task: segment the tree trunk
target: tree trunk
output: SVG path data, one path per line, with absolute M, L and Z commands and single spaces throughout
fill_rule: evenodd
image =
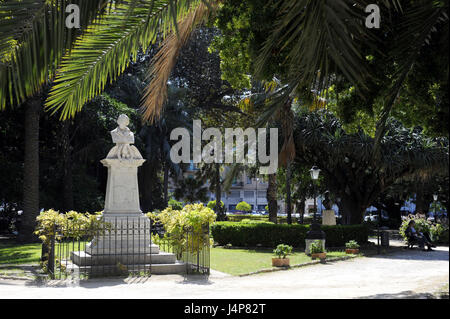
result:
M 217 216 L 217 220 L 220 221 L 225 221 L 226 219 L 225 208 L 221 206 L 221 196 L 222 192 L 221 188 L 220 171 L 220 164 L 216 163 L 215 166 L 215 180 L 216 178 L 215 185 L 215 197 L 216 199 L 215 212 Z
M 69 132 L 71 121 L 66 119 L 62 124 L 62 132 L 61 137 L 63 164 L 62 191 L 63 189 L 63 207 L 66 212 L 70 210 L 74 209 L 73 188 L 72 162 L 72 149 L 70 143 L 70 136 Z
M 288 224 L 292 224 L 292 214 L 291 195 L 291 165 L 290 160 L 287 164 L 286 173 L 286 206 L 287 222 Z
M 343 196 L 339 207 L 342 217 L 342 224 L 348 225 L 349 224 L 361 224 L 363 220 L 364 212 L 365 208 L 361 208 L 365 206 L 356 202 L 355 199 L 350 196 Z
M 299 200 L 296 205 L 296 213 L 298 213 L 300 217 L 299 218 L 299 224 L 303 224 L 304 222 L 305 204 L 305 199 L 303 198 Z
M 277 223 L 277 212 L 278 208 L 277 201 L 277 190 L 276 173 L 274 174 L 269 174 L 268 177 L 267 199 L 268 203 L 269 213 L 269 221 L 276 223 Z
M 25 142 L 24 167 L 23 171 L 24 175 L 23 182 L 23 213 L 21 217 L 21 221 L 18 239 L 21 242 L 32 242 L 37 241 L 37 237 L 34 234 L 36 223 L 36 218 L 39 214 L 40 209 L 39 208 L 39 119 L 42 101 L 39 95 L 28 100 L 25 105 Z
M 163 185 L 164 203 L 165 207 L 169 206 L 168 205 L 168 192 L 169 174 L 169 166 L 167 160 L 164 164 L 164 178 Z

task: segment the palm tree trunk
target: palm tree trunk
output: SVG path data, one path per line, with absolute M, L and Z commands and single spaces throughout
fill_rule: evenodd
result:
M 277 223 L 277 212 L 278 208 L 277 201 L 277 190 L 276 173 L 272 174 L 269 174 L 268 177 L 267 199 L 268 203 L 269 213 L 269 221 L 276 223 Z
M 166 161 L 164 164 L 164 176 L 163 185 L 164 203 L 165 207 L 169 206 L 168 205 L 168 192 L 169 174 L 169 165 L 166 159 Z
M 70 143 L 70 136 L 69 132 L 71 121 L 66 119 L 62 124 L 62 129 L 61 140 L 63 156 L 63 176 L 62 180 L 63 198 L 63 207 L 65 211 L 68 211 L 74 209 L 73 184 L 72 165 L 72 159 L 71 157 L 72 153 L 72 149 Z
M 42 105 L 41 97 L 39 95 L 28 100 L 25 105 L 25 143 L 23 189 L 23 212 L 19 232 L 18 240 L 21 242 L 33 242 L 37 240 L 37 238 L 34 234 L 36 223 L 36 218 L 39 214 L 39 118 Z
M 291 165 L 290 161 L 288 161 L 286 171 L 286 206 L 287 222 L 288 224 L 292 224 L 292 214 L 291 195 Z

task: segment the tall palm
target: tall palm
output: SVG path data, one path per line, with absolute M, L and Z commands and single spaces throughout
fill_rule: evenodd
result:
M 24 0 L 19 2 L 11 1 L 0 1 L 0 111 L 9 106 L 24 104 L 26 111 L 26 145 L 24 168 L 25 175 L 24 190 L 24 211 L 21 235 L 23 240 L 31 240 L 36 216 L 39 210 L 38 180 L 39 160 L 38 149 L 39 112 L 44 89 L 50 85 L 56 77 L 56 83 L 48 100 L 48 105 L 55 110 L 65 105 L 61 117 L 66 118 L 71 115 L 103 88 L 108 78 L 113 79 L 124 70 L 131 56 L 135 56 L 138 49 L 154 42 L 158 33 L 163 35 L 176 27 L 176 20 L 187 12 L 192 1 L 108 0 L 75 1 L 59 0 Z M 67 28 L 65 24 L 66 16 L 66 8 L 68 4 L 77 4 L 80 9 L 80 30 Z
M 25 111 L 25 151 L 24 160 L 23 215 L 19 237 L 20 241 L 31 241 L 35 239 L 32 234 L 35 226 L 35 218 L 39 212 L 39 120 L 43 99 L 43 92 L 52 79 L 64 53 L 69 50 L 76 35 L 79 31 L 75 29 L 69 29 L 65 27 L 65 7 L 70 3 L 66 1 L 25 0 L 20 2 L 6 1 L 0 1 L 0 110 L 4 110 L 8 106 L 24 105 Z M 103 9 L 106 0 L 83 1 L 77 0 L 69 2 L 78 5 L 84 13 L 79 21 L 85 25 L 91 21 L 98 11 Z
M 300 88 L 305 87 L 316 92 L 323 92 L 330 84 L 337 74 L 342 74 L 364 93 L 368 83 L 373 80 L 367 68 L 368 62 L 364 54 L 364 47 L 377 47 L 386 40 L 386 34 L 393 34 L 395 46 L 388 51 L 388 56 L 400 62 L 392 80 L 392 84 L 382 93 L 385 100 L 380 118 L 377 125 L 373 155 L 374 161 L 380 157 L 381 141 L 386 132 L 387 120 L 405 80 L 419 56 L 422 46 L 427 45 L 431 35 L 439 24 L 448 23 L 448 1 L 409 1 L 385 0 L 380 2 L 383 25 L 387 25 L 379 35 L 364 25 L 365 15 L 364 8 L 372 1 L 320 0 L 283 0 L 274 2 L 278 9 L 279 14 L 273 31 L 268 37 L 255 64 L 256 74 L 262 74 L 266 63 L 274 53 L 287 57 L 285 63 L 289 72 L 284 78 L 286 90 L 280 91 L 280 95 L 287 96 L 294 93 Z M 275 112 L 283 107 L 283 102 L 271 110 Z M 397 19 L 395 24 L 390 24 L 392 15 Z M 385 28 L 396 28 L 395 30 Z

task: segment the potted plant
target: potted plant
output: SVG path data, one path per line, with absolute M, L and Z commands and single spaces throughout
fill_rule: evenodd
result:
M 272 258 L 272 266 L 279 267 L 288 267 L 289 265 L 289 258 L 286 258 L 286 256 L 291 254 L 292 252 L 293 247 L 288 245 L 283 244 L 279 244 L 273 252 L 279 258 Z
M 317 258 L 318 258 L 321 260 L 325 260 L 326 256 L 326 252 L 325 251 L 322 242 L 319 240 L 315 240 L 317 241 L 312 242 L 310 246 L 310 249 L 311 257 L 313 260 Z
M 351 240 L 345 244 L 346 248 L 346 250 L 345 250 L 347 254 L 357 254 L 359 253 L 359 249 L 360 245 L 354 240 Z

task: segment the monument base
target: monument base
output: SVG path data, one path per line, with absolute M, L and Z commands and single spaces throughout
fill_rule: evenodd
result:
M 131 213 L 127 214 L 109 213 L 106 212 L 99 218 L 106 223 L 102 230 L 97 232 L 91 242 L 87 244 L 84 251 L 72 251 L 70 258 L 73 264 L 73 270 L 77 270 L 92 275 L 104 275 L 117 274 L 138 271 L 149 271 L 154 274 L 178 274 L 186 272 L 186 264 L 177 261 L 174 254 L 166 252 L 161 252 L 158 246 L 152 243 L 151 238 L 151 228 L 150 219 L 141 213 Z

